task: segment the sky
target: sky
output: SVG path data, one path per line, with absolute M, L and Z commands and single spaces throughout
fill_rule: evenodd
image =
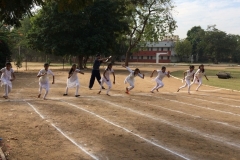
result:
M 216 28 L 229 34 L 236 34 L 240 35 L 240 0 L 173 0 L 175 8 L 174 9 L 173 14 L 174 18 L 177 22 L 177 24 L 178 28 L 175 30 L 174 35 L 179 35 L 180 38 L 186 38 L 187 31 L 191 29 L 194 26 L 200 26 L 204 29 L 206 29 L 208 25 L 216 25 Z

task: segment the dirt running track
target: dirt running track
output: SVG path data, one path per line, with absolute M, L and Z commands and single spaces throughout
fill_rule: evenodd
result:
M 89 159 L 116 160 L 120 159 L 133 160 L 176 160 L 185 159 L 240 160 L 240 93 L 204 86 L 198 92 L 194 91 L 196 86 L 192 86 L 192 95 L 188 95 L 185 89 L 176 94 L 177 88 L 182 85 L 181 81 L 173 78 L 164 78 L 165 87 L 158 93 L 151 94 L 149 91 L 156 83 L 149 77 L 151 68 L 143 68 L 146 76 L 144 80 L 136 78 L 135 88 L 129 96 L 124 93 L 125 85 L 123 84 L 124 78 L 128 75 L 128 71 L 115 66 L 116 79 L 116 83 L 110 92 L 111 96 L 106 96 L 104 90 L 101 95 L 97 94 L 99 87 L 96 82 L 92 91 L 87 88 L 90 76 L 90 71 L 85 71 L 85 75 L 79 75 L 81 86 L 80 91 L 81 97 L 77 98 L 74 97 L 75 89 L 70 89 L 69 97 L 62 97 L 66 86 L 67 71 L 63 71 L 52 69 L 56 77 L 56 84 L 52 85 L 50 92 L 46 101 L 36 98 L 38 91 L 38 79 L 36 78 L 37 70 L 35 71 L 16 73 L 17 79 L 13 85 L 13 89 L 9 100 L 0 99 L 0 137 L 4 139 L 5 144 L 9 153 L 8 160 L 80 160 Z M 168 68 L 168 70 L 176 70 L 176 68 Z

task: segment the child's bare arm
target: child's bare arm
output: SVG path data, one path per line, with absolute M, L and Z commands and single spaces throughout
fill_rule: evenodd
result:
M 80 71 L 79 72 L 79 73 L 84 75 L 84 72 Z
M 116 73 L 112 72 L 114 79 L 113 84 L 115 84 L 115 74 Z
M 106 69 L 103 74 L 104 78 L 108 81 L 110 81 L 106 78 L 105 73 L 106 75 Z
M 155 70 L 154 70 L 151 75 L 150 78 L 152 78 L 154 73 L 157 71 Z
M 170 71 L 167 72 L 167 77 L 170 78 Z
M 10 80 L 12 81 L 16 79 L 15 75 L 16 74 L 12 73 L 12 77 L 14 77 Z
M 52 84 L 56 83 L 55 82 L 55 76 L 53 74 L 53 80 Z
M 209 80 L 206 75 L 204 75 L 207 80 L 209 81 Z
M 186 73 L 188 72 L 184 72 L 183 75 L 184 75 L 183 79 L 185 79 Z

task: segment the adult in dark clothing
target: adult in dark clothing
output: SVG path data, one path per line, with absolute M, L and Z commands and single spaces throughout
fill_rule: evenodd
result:
M 107 60 L 111 58 L 112 57 L 106 58 L 101 58 L 99 53 L 98 55 L 97 53 L 96 58 L 93 65 L 92 73 L 89 84 L 89 89 L 93 89 L 92 88 L 94 84 L 95 79 L 95 77 L 100 85 L 101 83 L 101 82 L 100 79 L 101 81 L 100 68 L 99 70 L 101 63 L 103 63 L 105 61 L 109 61 Z M 103 88 L 104 90 L 104 87 Z

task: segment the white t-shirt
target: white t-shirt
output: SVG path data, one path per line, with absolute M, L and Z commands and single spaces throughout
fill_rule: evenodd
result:
M 132 70 L 128 67 L 125 68 L 130 72 L 130 73 L 128 77 L 126 78 L 131 79 L 133 80 L 135 76 L 139 76 L 139 77 L 143 78 L 143 75 L 139 73 L 137 74 L 139 75 L 135 75 L 133 70 Z
M 161 80 L 162 82 L 162 79 L 169 73 L 164 72 L 163 74 L 162 70 L 157 70 L 158 76 L 155 78 Z
M 114 71 L 113 69 L 107 69 L 106 67 L 105 72 L 106 70 L 105 75 L 105 77 L 104 76 L 103 74 L 103 78 L 105 78 L 106 76 L 107 80 L 111 79 L 110 78 L 110 74 L 115 72 Z
M 75 69 L 75 71 L 73 71 L 70 78 L 73 80 L 78 79 L 78 78 L 77 74 L 81 71 L 79 69 Z
M 41 69 L 38 74 L 37 76 L 44 74 L 45 74 L 44 76 L 40 77 L 39 80 L 41 83 L 48 83 L 48 75 L 50 75 L 54 76 L 53 72 L 51 70 L 47 70 L 47 72 L 45 69 Z M 46 74 L 44 73 L 48 73 Z
M 195 74 L 194 69 L 191 73 L 190 70 L 188 70 L 186 71 L 187 75 L 185 77 L 186 80 L 191 80 L 189 79 L 193 78 L 194 72 Z
M 10 70 L 6 70 L 8 69 L 5 67 L 1 69 L 2 75 L 1 76 L 1 80 L 2 78 L 6 80 L 10 80 L 12 77 L 12 73 L 14 73 L 13 69 L 11 67 Z
M 203 72 L 199 69 L 198 69 L 195 74 L 196 77 L 201 78 L 204 76 L 205 76 L 205 72 Z

